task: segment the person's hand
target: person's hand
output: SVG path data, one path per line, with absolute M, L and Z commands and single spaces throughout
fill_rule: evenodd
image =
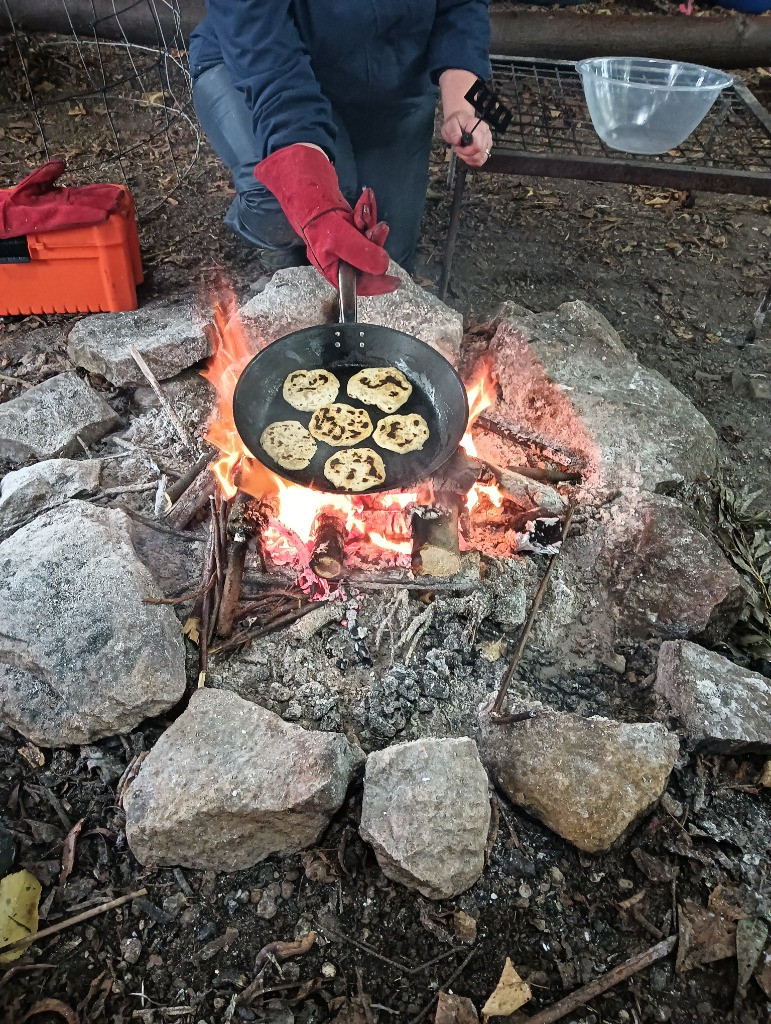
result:
M 333 286 L 337 287 L 340 260 L 351 264 L 358 272 L 357 290 L 360 295 L 386 294 L 400 287 L 400 279 L 386 274 L 390 258 L 383 247 L 389 228 L 384 222 L 378 222 L 374 197 L 371 189 L 366 189 L 353 210 L 341 194 L 336 172 L 325 154 L 317 147 L 295 144 L 276 151 L 256 166 L 254 176 L 275 195 L 290 224 L 305 242 L 309 260 Z
M 469 104 L 465 109 L 458 110 L 450 114 L 445 119 L 442 126 L 442 138 L 451 146 L 458 157 L 468 165 L 474 167 L 480 167 L 486 162 L 490 155 L 493 145 L 492 134 L 488 125 L 482 120 L 477 126 L 478 117 Z M 469 131 L 473 129 L 472 140 L 468 146 L 461 146 L 461 138 L 464 131 Z

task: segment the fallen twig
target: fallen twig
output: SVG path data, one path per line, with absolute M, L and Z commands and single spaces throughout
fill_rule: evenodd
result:
M 147 894 L 147 889 L 143 888 L 132 893 L 115 899 L 69 918 L 10 943 L 0 946 L 0 954 L 23 948 L 42 939 L 52 935 L 123 905 L 128 902 Z
M 64 841 L 61 862 L 61 871 L 59 877 L 58 884 L 60 887 L 65 884 L 74 867 L 74 859 L 77 840 L 86 818 L 81 818 L 69 831 Z
M 448 950 L 436 957 L 415 967 L 410 967 L 393 960 L 368 945 L 341 933 L 325 929 L 326 934 L 333 939 L 346 942 L 377 959 L 389 965 L 403 974 L 408 975 L 416 975 L 443 960 L 458 953 L 462 950 L 458 946 Z
M 227 641 L 209 649 L 208 654 L 218 654 L 228 652 L 253 640 L 258 639 L 268 634 L 291 624 L 317 607 L 317 602 L 312 602 L 299 608 L 280 616 L 252 631 L 248 629 L 236 633 Z
M 472 950 L 456 970 L 439 988 L 428 1004 L 408 1023 L 411 1024 L 419 1024 L 430 1011 L 439 998 L 439 991 L 447 991 L 450 987 L 463 972 L 478 951 L 478 947 Z
M 207 467 L 212 457 L 207 451 L 185 472 L 168 489 L 166 493 L 172 504 L 176 502 L 192 483 Z
M 296 941 L 289 941 L 275 940 L 264 946 L 257 954 L 255 964 L 257 968 L 263 966 L 269 959 L 274 958 L 279 961 L 304 955 L 312 948 L 316 940 L 316 935 L 315 931 L 311 931 L 303 938 Z
M 135 346 L 130 346 L 129 352 L 147 381 L 158 398 L 163 409 L 181 440 L 190 451 L 196 455 L 199 454 L 195 444 L 162 390 L 155 376 Z
M 25 389 L 31 389 L 34 385 L 17 377 L 11 376 L 6 374 L 0 373 L 0 382 L 15 386 L 19 386 Z
M 677 943 L 677 935 L 672 935 L 642 953 L 638 954 L 573 992 L 556 1003 L 528 1018 L 527 1024 L 553 1024 L 581 1006 L 636 974 L 669 954 Z
M 551 557 L 545 573 L 538 587 L 527 619 L 523 628 L 520 640 L 507 668 L 491 710 L 490 719 L 499 725 L 534 717 L 530 712 L 525 712 L 520 715 L 501 716 L 501 711 L 511 679 L 524 651 L 545 591 L 550 576 L 564 545 L 576 506 L 575 501 L 571 501 L 563 525 L 560 547 Z

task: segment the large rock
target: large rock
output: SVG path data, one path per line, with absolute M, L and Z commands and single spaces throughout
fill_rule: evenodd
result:
M 43 461 L 7 474 L 0 482 L 0 541 L 4 540 L 19 528 L 44 512 L 61 504 L 71 498 L 90 496 L 98 490 L 101 464 L 99 460 L 78 461 L 63 459 Z
M 387 876 L 432 899 L 450 898 L 468 889 L 481 876 L 490 818 L 487 777 L 472 739 L 425 739 L 399 744 L 369 755 L 366 768 L 360 834 L 373 847 L 380 867 Z
M 62 746 L 90 742 L 102 737 L 131 730 L 145 718 L 161 714 L 177 703 L 185 691 L 185 655 L 178 622 L 169 606 L 145 604 L 143 598 L 161 596 L 150 575 L 139 560 L 129 540 L 128 518 L 120 511 L 95 508 L 83 502 L 71 501 L 41 516 L 0 544 L 0 719 L 42 746 Z
M 606 585 L 622 631 L 638 635 L 655 635 L 671 639 L 703 635 L 716 639 L 726 634 L 737 620 L 743 601 L 742 579 L 726 559 L 717 543 L 698 529 L 693 515 L 683 504 L 667 496 L 641 493 L 631 499 L 618 501 L 607 509 L 590 543 L 594 551 L 598 576 Z
M 658 372 L 640 365 L 635 355 L 626 348 L 608 321 L 585 303 L 578 301 L 563 304 L 555 311 L 539 315 L 512 304 L 504 305 L 491 346 L 501 397 L 488 414 L 575 456 L 585 467 L 589 487 L 601 498 L 619 489 L 638 488 L 649 490 L 715 473 L 719 443 L 714 430 L 689 400 Z
M 194 693 L 188 708 L 153 747 L 125 799 L 127 838 L 133 853 L 142 864 L 175 865 L 219 871 L 243 870 L 272 855 L 293 853 L 315 843 L 343 802 L 352 774 L 365 757 L 340 734 L 309 732 L 281 720 L 277 715 L 226 690 L 200 689 Z
M 100 438 L 120 424 L 119 418 L 102 398 L 73 372 L 66 372 L 53 377 L 0 406 L 0 457 L 19 463 L 32 458 L 40 460 L 71 454 L 80 450 L 78 437 L 86 444 Z
M 537 712 L 537 717 L 510 726 L 492 724 L 487 706 L 480 713 L 479 747 L 482 760 L 495 782 L 512 801 L 543 821 L 548 827 L 579 848 L 589 852 L 605 850 L 622 837 L 633 823 L 659 799 L 665 788 L 679 750 L 678 738 L 659 723 L 622 723 L 599 717 L 585 718 L 553 711 L 535 703 L 523 707 Z
M 174 304 L 163 301 L 135 311 L 87 316 L 77 322 L 69 334 L 67 352 L 73 364 L 102 375 L 117 386 L 133 386 L 147 383 L 129 351 L 131 346 L 136 347 L 158 379 L 167 379 L 210 355 L 211 348 L 204 332 L 204 320 L 197 306 L 190 302 Z
M 291 332 L 337 319 L 337 293 L 313 267 L 300 267 L 277 271 L 264 290 L 246 303 L 238 312 L 246 330 L 246 336 L 253 351 L 257 352 L 273 341 Z M 392 262 L 388 271 L 401 279 L 403 287 L 388 295 L 358 298 L 358 318 L 360 322 L 386 326 L 415 336 L 443 352 L 452 362 L 456 360 L 463 336 L 463 317 L 416 284 L 408 274 Z
M 695 747 L 724 753 L 771 752 L 771 679 L 737 665 L 718 654 L 686 641 L 674 641 L 661 644 L 655 684 L 655 689 L 665 696 L 675 714 L 679 718 L 688 741 Z

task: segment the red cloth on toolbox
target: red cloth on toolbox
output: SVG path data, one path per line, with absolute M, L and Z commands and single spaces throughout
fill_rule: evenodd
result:
M 331 284 L 337 288 L 338 262 L 343 259 L 359 271 L 357 291 L 361 295 L 377 295 L 395 291 L 400 285 L 399 279 L 385 274 L 390 259 L 382 246 L 388 234 L 388 225 L 377 221 L 375 197 L 371 189 L 365 189 L 353 210 L 341 194 L 336 171 L 323 152 L 305 145 L 295 144 L 276 151 L 256 166 L 254 176 L 275 195 L 289 222 L 306 243 L 308 258 Z
M 13 189 L 0 196 L 0 239 L 38 232 L 52 231 L 101 223 L 119 206 L 123 191 L 116 185 L 94 184 L 75 187 L 62 187 L 54 185 L 65 169 L 65 161 L 51 161 L 29 174 Z

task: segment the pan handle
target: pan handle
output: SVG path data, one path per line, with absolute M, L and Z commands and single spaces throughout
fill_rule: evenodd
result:
M 357 271 L 347 262 L 340 260 L 338 276 L 340 307 L 339 322 L 343 324 L 357 322 Z

